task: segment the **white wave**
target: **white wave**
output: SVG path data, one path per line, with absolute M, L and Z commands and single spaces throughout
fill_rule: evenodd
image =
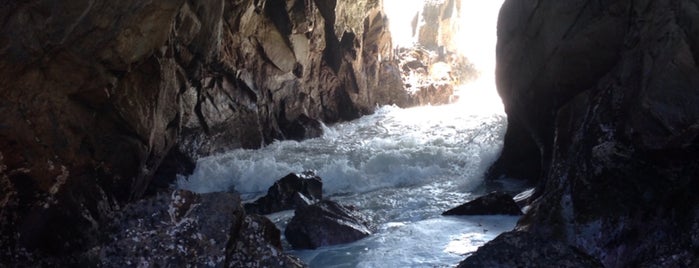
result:
M 311 169 L 324 179 L 324 191 L 329 194 L 366 192 L 387 187 L 399 187 L 424 184 L 434 180 L 465 180 L 472 179 L 493 161 L 500 149 L 506 119 L 500 115 L 462 115 L 458 105 L 441 106 L 404 109 L 391 106 L 382 107 L 375 114 L 363 117 L 356 121 L 327 127 L 323 137 L 300 142 L 292 141 L 279 141 L 259 150 L 236 150 L 223 154 L 200 159 L 193 174 L 187 178 L 181 176 L 177 182 L 179 187 L 201 193 L 226 190 L 232 187 L 243 193 L 255 193 L 264 192 L 276 180 L 289 173 Z

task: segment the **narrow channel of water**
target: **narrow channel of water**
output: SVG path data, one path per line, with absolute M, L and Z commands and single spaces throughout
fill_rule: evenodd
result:
M 501 148 L 507 120 L 494 92 L 471 88 L 465 90 L 460 102 L 450 105 L 421 107 L 406 109 L 389 106 L 379 108 L 376 113 L 354 121 L 326 127 L 323 137 L 300 142 L 280 141 L 259 150 L 236 150 L 200 160 L 192 176 L 178 180 L 179 187 L 202 193 L 234 188 L 250 200 L 264 193 L 273 182 L 289 173 L 312 169 L 323 179 L 325 196 L 347 205 L 354 205 L 377 226 L 377 232 L 370 237 L 351 244 L 306 251 L 291 251 L 313 267 L 416 267 L 452 266 L 462 260 L 464 256 L 501 232 L 512 229 L 518 218 L 503 216 L 464 217 L 442 217 L 441 212 L 476 197 L 473 191 L 479 191 L 485 169 L 495 160 Z M 284 228 L 294 211 L 268 215 L 280 228 Z

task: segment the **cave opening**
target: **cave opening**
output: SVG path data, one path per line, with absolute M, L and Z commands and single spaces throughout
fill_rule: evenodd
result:
M 466 255 L 497 235 L 514 227 L 517 216 L 483 216 L 464 218 L 440 216 L 442 212 L 485 193 L 483 174 L 499 155 L 507 124 L 507 119 L 495 87 L 495 55 L 497 15 L 502 1 L 414 1 L 383 0 L 384 8 L 393 40 L 394 54 L 401 64 L 407 89 L 426 84 L 455 83 L 451 104 L 411 107 L 379 106 L 374 113 L 353 121 L 323 126 L 323 136 L 301 141 L 278 141 L 258 150 L 237 150 L 200 159 L 193 175 L 178 180 L 179 187 L 201 193 L 232 189 L 241 193 L 244 199 L 258 207 L 267 201 L 260 201 L 277 179 L 287 174 L 311 170 L 321 178 L 324 198 L 356 208 L 369 224 L 374 234 L 356 242 L 335 246 L 324 246 L 311 250 L 298 250 L 284 240 L 285 248 L 314 268 L 337 265 L 399 267 L 403 266 L 456 264 Z M 283 232 L 296 213 L 292 209 L 267 215 Z M 514 183 L 506 187 L 523 187 Z

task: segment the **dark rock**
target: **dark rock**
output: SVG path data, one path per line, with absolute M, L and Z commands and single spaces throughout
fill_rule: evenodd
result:
M 188 156 L 181 152 L 177 147 L 173 147 L 163 160 L 154 174 L 153 179 L 148 187 L 145 195 L 153 195 L 159 192 L 163 192 L 172 187 L 173 184 L 178 175 L 191 175 L 196 167 L 196 162 Z
M 313 171 L 307 171 L 299 174 L 295 173 L 291 173 L 277 181 L 269 188 L 267 194 L 253 202 L 245 204 L 245 209 L 248 213 L 255 214 L 268 214 L 276 212 L 298 208 L 304 206 L 322 199 L 322 179 L 316 175 Z
M 543 239 L 527 232 L 519 232 L 514 231 L 501 234 L 493 240 L 480 247 L 476 252 L 458 265 L 457 268 L 478 267 L 524 268 L 545 267 L 567 267 L 571 268 L 584 267 L 604 267 L 601 263 L 594 258 L 570 246 L 563 242 Z
M 97 264 L 104 267 L 141 266 L 179 266 L 186 264 L 196 266 L 254 267 L 304 267 L 302 263 L 295 258 L 281 253 L 280 231 L 266 218 L 253 215 L 248 217 L 243 211 L 239 195 L 228 193 L 197 194 L 182 190 L 176 190 L 170 195 L 161 195 L 131 204 L 120 212 L 118 218 L 111 222 L 105 242 L 99 249 L 95 249 L 88 253 Z
M 324 200 L 316 204 L 297 209 L 294 216 L 288 224 L 284 233 L 288 242 L 296 249 L 314 249 L 320 247 L 354 242 L 372 234 L 367 225 L 353 209 L 328 200 Z
M 328 123 L 352 119 L 372 111 L 379 105 L 403 102 L 407 95 L 400 83 L 384 83 L 401 79 L 395 63 L 385 16 L 380 1 L 345 2 L 295 1 L 284 3 L 277 1 L 135 1 L 76 1 L 61 6 L 49 1 L 29 0 L 21 3 L 4 2 L 0 17 L 0 179 L 0 263 L 17 263 L 19 255 L 49 255 L 63 257 L 94 247 L 106 219 L 130 202 L 163 189 L 182 166 L 165 158 L 171 152 L 182 153 L 180 159 L 192 159 L 233 148 L 258 148 L 284 136 L 281 121 L 292 122 L 302 114 Z M 338 38 L 343 31 L 355 31 L 352 47 L 340 48 Z M 317 136 L 315 125 L 301 122 L 305 132 L 297 138 Z M 335 12 L 352 9 L 352 16 L 336 16 Z
M 283 253 L 282 252 L 280 232 L 273 223 L 267 217 L 256 215 L 249 215 L 245 219 L 237 232 L 232 232 L 237 239 L 230 242 L 228 246 L 226 257 L 226 267 L 286 267 L 290 268 L 297 267 L 307 267 L 304 263 L 296 257 Z
M 282 131 L 286 139 L 301 141 L 302 140 L 319 137 L 323 135 L 323 129 L 320 121 L 312 119 L 302 113 L 298 118 L 287 124 L 282 127 Z
M 511 196 L 507 194 L 498 192 L 493 192 L 477 198 L 476 199 L 442 213 L 442 215 L 521 215 L 522 213 L 520 207 L 515 202 Z
M 489 167 L 485 175 L 486 179 L 491 180 L 495 180 L 503 178 L 511 178 L 523 180 L 533 183 L 538 182 L 542 175 L 542 161 L 539 148 L 531 136 L 523 126 L 515 119 L 516 115 L 508 115 L 508 126 L 505 136 L 503 149 L 499 157 L 493 165 Z
M 518 224 L 518 229 L 525 229 L 545 239 L 562 241 L 598 259 L 607 267 L 638 267 L 651 266 L 690 267 L 699 263 L 693 239 L 686 234 L 697 233 L 699 174 L 699 62 L 699 10 L 696 0 L 640 1 L 623 0 L 594 2 L 584 1 L 524 1 L 506 0 L 501 10 L 498 28 L 497 71 L 498 89 L 508 114 L 509 126 L 501 159 L 489 177 L 516 175 L 537 180 L 538 186 L 529 210 Z M 536 167 L 529 165 L 537 159 L 541 163 Z

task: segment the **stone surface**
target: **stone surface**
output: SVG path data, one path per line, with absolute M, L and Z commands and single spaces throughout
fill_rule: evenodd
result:
M 455 40 L 459 26 L 459 21 L 461 6 L 461 0 L 432 0 L 424 2 L 423 10 L 417 14 L 416 21 L 413 31 L 417 36 L 417 42 L 429 49 L 436 51 L 456 51 L 457 45 Z
M 370 235 L 371 233 L 367 224 L 354 209 L 339 204 L 333 201 L 328 200 L 324 200 L 320 202 L 312 205 L 297 209 L 294 216 L 290 221 L 287 226 L 284 233 L 287 240 L 294 249 L 314 249 L 320 247 L 354 242 Z
M 345 1 L 278 0 L 204 1 L 179 0 L 157 1 L 75 1 L 59 4 L 49 1 L 31 0 L 22 2 L 7 1 L 0 12 L 0 134 L 0 261 L 8 264 L 25 255 L 67 256 L 94 247 L 105 222 L 125 205 L 166 187 L 175 172 L 183 171 L 177 163 L 191 163 L 202 156 L 234 148 L 257 148 L 278 139 L 319 136 L 312 121 L 334 122 L 352 119 L 372 111 L 378 105 L 403 102 L 407 99 L 394 58 L 385 16 L 379 1 L 360 5 Z M 352 10 L 352 22 L 336 15 L 336 10 Z M 298 122 L 304 129 L 300 134 L 294 122 Z
M 323 128 L 322 123 L 318 121 L 301 114 L 300 116 L 293 121 L 288 123 L 285 122 L 280 125 L 282 133 L 284 134 L 284 138 L 299 141 L 307 139 L 315 138 L 323 136 Z
M 508 1 L 501 10 L 498 28 L 497 63 L 498 90 L 503 99 L 509 122 L 503 154 L 491 171 L 490 177 L 510 176 L 537 180 L 538 184 L 533 203 L 517 227 L 547 239 L 562 241 L 597 259 L 606 267 L 690 266 L 699 264 L 695 243 L 687 234 L 696 233 L 697 210 L 699 198 L 694 192 L 699 188 L 699 56 L 699 2 L 690 0 L 664 1 Z
M 499 192 L 492 192 L 449 210 L 441 214 L 444 215 L 517 215 L 517 216 L 522 214 L 520 207 L 515 202 L 512 196 Z
M 266 218 L 253 215 L 246 215 L 242 208 L 239 194 L 221 193 L 197 194 L 183 190 L 175 190 L 169 195 L 160 195 L 131 204 L 124 208 L 106 229 L 108 233 L 104 239 L 105 243 L 86 254 L 87 263 L 104 267 L 121 267 L 125 266 L 157 267 L 180 266 L 184 264 L 195 266 L 220 267 L 301 267 L 305 265 L 295 258 L 282 253 L 280 231 Z
M 551 267 L 549 268 L 560 267 L 574 268 L 581 267 L 604 267 L 600 262 L 563 242 L 543 239 L 530 233 L 513 231 L 501 234 L 493 240 L 480 247 L 473 255 L 460 263 L 457 268 L 484 267 L 517 268 Z
M 457 53 L 449 51 L 439 53 L 435 51 L 426 49 L 422 47 L 414 47 L 410 48 L 399 48 L 397 57 L 402 79 L 409 94 L 404 106 L 438 105 L 451 103 L 456 101 L 454 91 L 456 86 L 475 80 L 480 75 L 474 65 L 469 62 L 466 58 Z
M 322 179 L 316 175 L 314 171 L 307 171 L 299 174 L 291 173 L 275 182 L 268 190 L 267 195 L 261 197 L 253 202 L 244 205 L 246 212 L 252 214 L 268 214 L 281 211 L 299 208 L 305 206 L 323 199 L 322 190 Z

